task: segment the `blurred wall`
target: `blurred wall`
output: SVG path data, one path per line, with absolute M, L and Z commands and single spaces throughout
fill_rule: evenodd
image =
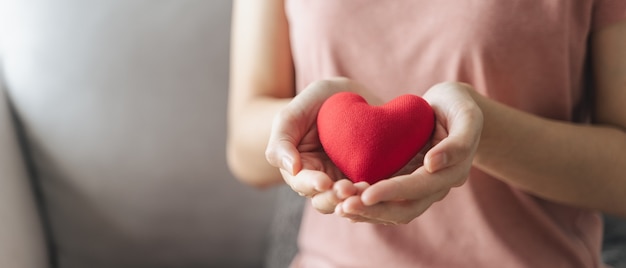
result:
M 62 267 L 254 267 L 261 266 L 273 206 L 274 190 L 261 192 L 238 183 L 227 170 L 225 159 L 226 111 L 228 83 L 228 56 L 231 0 L 122 0 L 100 1 L 64 0 L 54 1 L 32 0 L 0 0 L 0 37 L 2 41 L 2 65 L 9 96 L 23 127 L 22 132 L 27 143 L 27 155 L 40 195 L 43 216 L 49 231 L 55 261 Z

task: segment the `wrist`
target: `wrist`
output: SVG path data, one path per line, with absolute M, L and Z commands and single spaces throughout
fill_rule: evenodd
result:
M 497 135 L 497 133 L 493 133 L 491 126 L 493 124 L 490 112 L 493 108 L 492 105 L 494 101 L 483 95 L 471 87 L 466 87 L 468 93 L 481 111 L 483 115 L 483 126 L 481 134 L 480 139 L 474 158 L 473 162 L 477 167 L 483 166 L 485 162 L 488 162 L 489 156 L 492 152 L 489 148 L 493 148 L 490 144 L 494 134 Z

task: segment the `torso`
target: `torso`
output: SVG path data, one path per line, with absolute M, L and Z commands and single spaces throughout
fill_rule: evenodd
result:
M 483 94 L 513 107 L 545 117 L 561 120 L 575 120 L 584 94 L 587 40 L 592 27 L 593 1 L 569 1 L 563 0 L 541 1 L 453 1 L 297 0 L 288 0 L 286 7 L 291 29 L 292 47 L 299 91 L 310 82 L 332 76 L 345 76 L 363 83 L 385 101 L 404 93 L 422 94 L 433 84 L 444 81 L 459 81 L 471 83 Z M 300 234 L 300 252 L 294 264 L 304 267 L 593 267 L 600 266 L 601 221 L 596 213 L 553 203 L 522 192 L 476 169 L 463 187 L 453 189 L 447 197 L 408 225 L 391 227 L 352 223 L 333 215 L 322 215 L 307 206 Z

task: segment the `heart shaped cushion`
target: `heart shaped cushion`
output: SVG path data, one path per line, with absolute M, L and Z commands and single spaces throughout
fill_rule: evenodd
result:
M 429 141 L 433 132 L 435 122 L 434 113 L 431 107 L 425 100 L 418 96 L 409 94 L 400 96 L 381 106 L 370 106 L 364 98 L 357 94 L 349 92 L 341 92 L 332 96 L 324 102 L 318 114 L 317 124 L 320 141 L 325 151 L 333 163 L 353 182 L 365 181 L 371 184 L 389 177 L 405 166 Z

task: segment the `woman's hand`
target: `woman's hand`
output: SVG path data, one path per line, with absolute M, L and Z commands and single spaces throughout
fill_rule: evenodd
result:
M 324 101 L 334 94 L 343 91 L 349 91 L 357 93 L 363 96 L 371 103 L 377 102 L 361 85 L 344 78 L 333 78 L 314 82 L 299 94 L 275 117 L 269 142 L 266 151 L 266 158 L 271 165 L 279 168 L 284 180 L 291 188 L 302 196 L 313 197 L 313 206 L 323 213 L 331 213 L 335 210 L 335 206 L 346 198 L 359 193 L 358 188 L 348 180 L 340 180 L 345 178 L 324 152 L 320 143 L 317 131 L 316 122 L 318 112 Z
M 471 87 L 465 84 L 448 82 L 434 86 L 423 96 L 434 109 L 436 118 L 436 125 L 432 143 L 432 148 L 426 152 L 423 165 L 410 174 L 393 177 L 379 182 L 371 186 L 362 185 L 356 190 L 357 194 L 348 197 L 335 208 L 335 213 L 357 222 L 364 222 L 384 224 L 404 224 L 408 223 L 420 215 L 435 202 L 443 199 L 452 188 L 462 185 L 466 180 L 469 174 L 475 152 L 479 142 L 482 129 L 483 117 L 482 112 L 469 93 Z M 354 191 L 350 188 L 342 189 L 343 184 L 336 187 L 335 191 Z

